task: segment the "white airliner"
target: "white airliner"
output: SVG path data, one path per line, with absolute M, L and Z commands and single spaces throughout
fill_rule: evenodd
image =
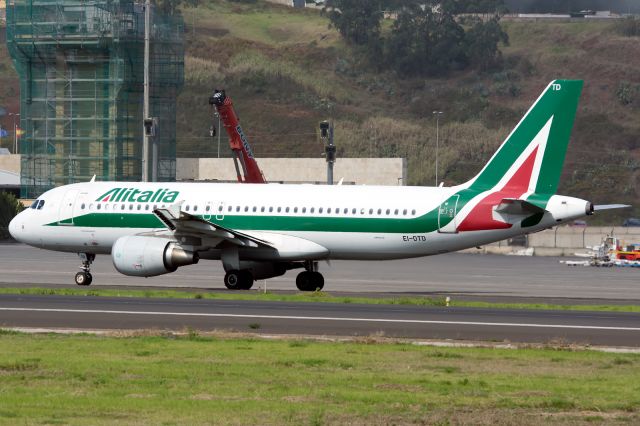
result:
M 79 253 L 84 263 L 74 280 L 80 285 L 89 285 L 92 280 L 89 267 L 97 254 L 111 254 L 116 269 L 125 275 L 149 277 L 172 272 L 179 267 L 197 263 L 201 259 L 221 260 L 226 273 L 224 281 L 229 289 L 249 289 L 255 280 L 280 276 L 290 269 L 304 268 L 295 281 L 299 290 L 308 291 L 324 288 L 324 278 L 318 271 L 318 261 L 334 259 L 377 260 L 417 257 L 450 252 L 537 231 L 593 213 L 595 208 L 591 202 L 571 197 L 555 195 L 582 87 L 582 81 L 558 80 L 551 82 L 482 170 L 468 182 L 454 187 L 337 186 L 258 184 L 87 182 L 62 186 L 48 191 L 12 220 L 9 229 L 14 239 L 30 245 L 50 250 Z M 595 210 L 622 206 L 597 206 Z

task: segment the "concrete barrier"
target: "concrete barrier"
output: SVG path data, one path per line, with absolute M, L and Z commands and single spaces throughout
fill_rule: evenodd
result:
M 345 183 L 352 183 L 366 185 L 405 185 L 407 178 L 407 161 L 403 158 L 339 158 L 334 165 L 334 183 L 343 178 Z M 324 158 L 258 158 L 257 161 L 268 182 L 314 182 L 325 183 L 327 178 L 327 166 Z M 236 173 L 232 160 L 228 158 L 177 158 L 176 176 L 177 180 L 209 180 L 236 181 Z

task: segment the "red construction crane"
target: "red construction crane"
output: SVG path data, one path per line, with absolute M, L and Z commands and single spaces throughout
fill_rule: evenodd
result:
M 247 139 L 239 123 L 239 119 L 235 112 L 231 98 L 225 95 L 225 91 L 216 89 L 213 94 L 209 99 L 209 104 L 215 107 L 228 134 L 230 147 L 233 153 L 233 159 L 238 181 L 242 183 L 266 183 L 264 176 L 259 168 Z

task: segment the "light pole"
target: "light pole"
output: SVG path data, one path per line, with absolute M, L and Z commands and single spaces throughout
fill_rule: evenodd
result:
M 13 117 L 13 122 L 14 142 L 14 154 L 17 154 L 18 149 L 17 134 L 16 116 L 20 118 L 20 113 L 9 113 L 8 115 Z
M 436 153 L 435 174 L 435 185 L 437 188 L 438 184 L 438 162 L 439 140 L 439 120 L 440 116 L 444 113 L 441 111 L 433 111 L 432 113 L 436 118 Z

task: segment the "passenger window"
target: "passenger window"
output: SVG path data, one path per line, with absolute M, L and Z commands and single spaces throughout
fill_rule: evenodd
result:
M 222 213 L 223 207 L 221 204 L 218 208 L 218 210 L 220 213 L 221 211 Z
M 373 213 L 373 209 L 369 209 L 369 214 L 372 215 Z
M 236 206 L 236 212 L 240 212 L 240 208 L 242 208 L 240 206 Z
M 85 208 L 85 203 L 82 203 L 81 205 L 81 209 L 84 210 Z
M 386 215 L 389 215 L 390 213 L 390 209 L 387 209 L 386 211 Z
M 207 205 L 205 209 L 205 211 L 209 212 L 210 210 L 210 205 Z
M 269 212 L 273 212 L 273 207 L 269 207 Z
M 100 210 L 101 208 L 101 204 L 97 204 L 96 206 L 97 210 Z
M 129 204 L 129 210 L 133 210 L 133 204 Z
M 321 215 L 323 213 L 323 209 L 321 206 L 318 210 L 318 211 Z
M 381 215 L 382 214 L 382 210 L 380 209 L 378 209 L 377 212 L 378 215 Z
M 294 211 L 293 209 L 294 213 L 296 213 L 298 212 L 298 207 L 294 207 Z
M 327 208 L 327 213 L 330 214 L 332 209 L 331 208 Z
M 194 205 L 193 210 L 195 213 L 198 209 L 197 205 Z
M 125 204 L 122 204 L 121 206 L 121 210 L 125 210 Z
M 313 214 L 314 212 L 314 208 L 312 208 L 314 207 L 310 208 L 310 213 Z
M 301 211 L 302 213 L 306 213 L 306 207 L 303 207 Z
M 252 210 L 253 212 L 257 212 L 257 208 L 255 205 Z
M 260 211 L 263 212 L 265 212 L 265 208 L 266 207 L 262 206 Z
M 155 211 L 157 209 L 157 205 L 154 205 L 153 208 Z
M 139 212 L 142 208 L 142 205 L 140 204 L 137 205 L 137 209 Z
M 346 208 L 344 208 L 343 213 L 346 214 L 348 213 L 348 209 Z
M 233 207 L 232 206 L 228 206 L 228 212 L 232 212 Z
M 365 214 L 365 210 L 363 207 L 360 211 L 361 214 Z
M 403 215 L 406 215 L 407 214 L 407 210 L 405 208 L 403 211 Z
M 190 206 L 188 205 L 186 205 L 185 210 L 186 211 L 188 212 L 190 210 Z
M 416 214 L 416 210 L 414 208 L 411 212 L 412 215 L 415 215 Z
M 353 208 L 352 210 L 352 214 L 356 214 L 356 210 L 357 212 L 356 208 Z
M 281 207 L 278 207 L 277 210 L 278 213 L 282 212 L 281 211 Z
M 290 209 L 289 207 L 286 207 L 285 210 L 286 213 L 289 213 Z
M 248 212 L 249 211 L 249 207 L 247 206 L 245 206 L 244 211 L 244 212 Z
M 145 210 L 148 211 L 149 209 L 149 205 L 147 205 L 149 204 L 145 205 Z

